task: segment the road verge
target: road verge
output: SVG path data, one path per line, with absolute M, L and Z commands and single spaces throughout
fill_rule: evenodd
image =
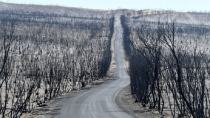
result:
M 132 96 L 130 92 L 130 86 L 126 86 L 128 87 L 123 88 L 118 94 L 115 100 L 117 104 L 121 109 L 129 114 L 135 118 L 161 118 L 161 116 L 154 110 L 149 110 L 146 108 L 142 107 L 140 103 L 136 103 L 134 98 Z

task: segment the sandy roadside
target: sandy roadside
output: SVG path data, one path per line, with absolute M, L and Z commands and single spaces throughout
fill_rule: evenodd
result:
M 161 118 L 161 117 L 158 113 L 157 111 L 149 110 L 145 108 L 142 107 L 139 103 L 135 103 L 135 101 L 131 94 L 130 93 L 129 86 L 125 87 L 127 88 L 122 89 L 119 93 L 116 98 L 116 102 L 119 107 L 123 110 L 130 114 L 131 115 L 135 118 Z

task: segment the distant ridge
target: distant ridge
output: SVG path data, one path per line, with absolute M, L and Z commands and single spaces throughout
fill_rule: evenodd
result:
M 65 16 L 81 17 L 86 18 L 88 17 L 103 18 L 103 16 L 107 16 L 107 15 L 111 16 L 115 14 L 115 13 L 119 13 L 129 16 L 127 17 L 132 17 L 136 20 L 141 20 L 152 21 L 159 21 L 159 20 L 164 22 L 168 20 L 168 19 L 176 21 L 179 23 L 189 24 L 193 24 L 210 25 L 210 13 L 208 12 L 179 12 L 171 10 L 153 10 L 149 9 L 139 10 L 125 9 L 109 10 L 105 10 L 89 9 L 85 8 L 67 7 L 52 5 L 43 5 L 23 4 L 18 4 L 10 3 L 0 2 L 0 12 L 3 11 L 10 11 L 18 13 L 23 13 L 38 12 L 46 14 L 55 14 Z
M 61 15 L 65 14 L 66 15 L 76 16 L 81 15 L 79 16 L 87 14 L 88 15 L 93 14 L 93 15 L 109 13 L 107 11 L 103 10 L 97 10 L 82 8 L 71 7 L 67 7 L 52 5 L 41 5 L 25 4 L 18 4 L 10 3 L 0 2 L 0 11 L 5 11 L 9 10 L 7 11 L 26 12 L 38 12 L 51 14 L 50 13 Z

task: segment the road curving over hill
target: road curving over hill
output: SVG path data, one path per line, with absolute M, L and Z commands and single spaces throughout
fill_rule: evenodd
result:
M 126 70 L 126 63 L 124 50 L 123 45 L 123 29 L 121 23 L 120 15 L 116 15 L 115 17 L 114 30 L 114 34 L 113 32 L 111 51 L 112 49 L 112 60 L 109 72 L 109 74 L 112 73 L 111 78 L 111 79 L 107 81 L 103 84 L 75 96 L 67 99 L 62 99 L 62 106 L 58 114 L 53 117 L 60 118 L 131 118 L 133 117 L 120 108 L 118 106 L 115 101 L 116 98 L 118 93 L 125 87 L 129 84 L 129 77 Z

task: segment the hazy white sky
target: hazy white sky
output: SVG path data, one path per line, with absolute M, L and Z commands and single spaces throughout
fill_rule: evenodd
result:
M 52 5 L 57 5 L 73 7 L 79 7 L 95 9 L 116 9 L 120 8 L 135 9 L 165 9 L 183 11 L 210 11 L 210 0 L 0 0 L 0 1 L 5 2 L 15 3 L 32 4 Z

